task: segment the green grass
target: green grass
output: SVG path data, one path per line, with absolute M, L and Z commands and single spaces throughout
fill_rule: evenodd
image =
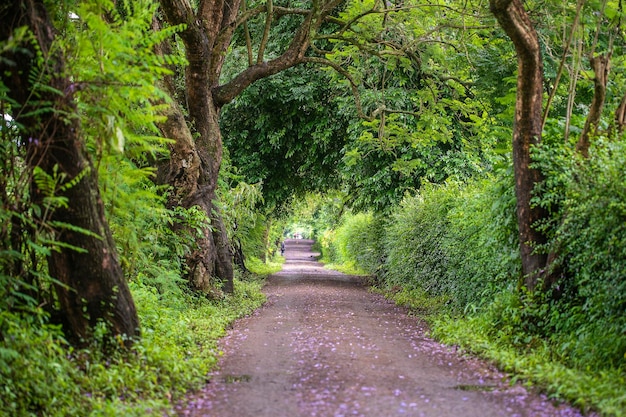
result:
M 367 272 L 360 268 L 353 262 L 347 262 L 345 263 L 329 263 L 324 265 L 325 268 L 337 271 L 348 275 L 365 276 L 369 275 Z M 324 263 L 323 259 L 321 262 Z
M 429 295 L 428 293 L 421 289 L 409 289 L 396 287 L 396 288 L 383 290 L 376 288 L 372 288 L 372 291 L 382 294 L 393 301 L 398 305 L 409 308 L 411 311 L 429 316 L 443 310 L 448 299 L 446 296 L 438 296 L 434 297 Z
M 432 335 L 445 344 L 456 344 L 466 351 L 494 362 L 498 367 L 512 375 L 514 379 L 520 379 L 540 388 L 553 398 L 567 401 L 584 411 L 594 410 L 605 416 L 626 416 L 626 374 L 619 370 L 609 370 L 597 371 L 573 369 L 554 359 L 555 354 L 547 344 L 543 343 L 523 352 L 488 336 L 489 322 L 480 316 L 459 318 L 441 315 L 431 320 Z
M 0 404 L 0 415 L 23 416 L 160 416 L 171 410 L 173 403 L 181 398 L 190 390 L 199 388 L 207 382 L 208 373 L 214 368 L 221 354 L 216 343 L 235 319 L 249 314 L 265 302 L 265 297 L 261 292 L 262 280 L 254 279 L 244 281 L 236 279 L 235 293 L 215 302 L 196 295 L 159 293 L 155 288 L 134 283 L 131 287 L 142 325 L 142 337 L 130 351 L 114 351 L 103 355 L 97 337 L 90 349 L 74 350 L 65 343 L 59 328 L 45 323 L 45 315 L 22 317 L 6 312 L 0 313 L 0 387 L 3 400 Z
M 280 271 L 285 260 L 284 256 L 276 255 L 275 256 L 266 263 L 265 263 L 257 257 L 250 257 L 246 259 L 246 267 L 254 274 L 258 276 L 264 277 Z

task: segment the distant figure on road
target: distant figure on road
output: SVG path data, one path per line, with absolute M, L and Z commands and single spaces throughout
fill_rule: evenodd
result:
M 285 251 L 285 244 L 283 240 L 281 243 L 281 256 L 283 256 Z

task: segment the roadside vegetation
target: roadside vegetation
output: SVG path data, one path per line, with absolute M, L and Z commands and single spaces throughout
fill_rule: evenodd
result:
M 512 379 L 525 381 L 546 391 L 554 398 L 570 401 L 584 410 L 594 410 L 608 416 L 623 415 L 626 405 L 625 377 L 626 355 L 624 272 L 626 268 L 624 221 L 622 209 L 626 203 L 626 185 L 620 167 L 626 166 L 624 142 L 602 142 L 591 147 L 589 161 L 582 161 L 562 148 L 555 151 L 540 150 L 538 157 L 549 176 L 546 183 L 557 184 L 549 194 L 549 201 L 538 200 L 537 204 L 553 204 L 558 201 L 559 208 L 549 220 L 554 227 L 549 247 L 559 249 L 555 265 L 561 278 L 555 287 L 531 292 L 520 285 L 520 265 L 510 172 L 504 170 L 465 182 L 451 180 L 444 183 L 425 185 L 416 195 L 408 195 L 385 216 L 368 213 L 344 213 L 337 228 L 324 230 L 319 236 L 325 261 L 348 266 L 352 273 L 366 272 L 371 278 L 373 286 L 390 298 L 424 316 L 430 324 L 434 338 L 491 360 L 512 375 Z M 319 199 L 320 208 L 327 203 Z

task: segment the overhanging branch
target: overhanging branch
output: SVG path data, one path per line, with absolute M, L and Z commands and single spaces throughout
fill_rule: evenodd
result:
M 324 58 L 314 57 L 305 57 L 304 62 L 327 66 L 333 68 L 337 72 L 343 76 L 349 81 L 354 98 L 358 116 L 363 119 L 370 121 L 374 120 L 374 117 L 366 115 L 363 110 L 357 84 L 354 79 L 348 71 L 343 68 L 339 65 L 329 60 Z
M 261 62 L 249 67 L 240 73 L 227 83 L 223 85 L 213 88 L 212 94 L 216 104 L 220 107 L 230 102 L 242 92 L 246 88 L 257 80 L 273 75 L 303 62 L 304 55 L 310 44 L 310 36 L 312 16 L 308 15 L 302 23 L 295 35 L 288 49 L 279 57 L 268 62 Z

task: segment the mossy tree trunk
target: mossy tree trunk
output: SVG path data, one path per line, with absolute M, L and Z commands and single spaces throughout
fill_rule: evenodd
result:
M 205 210 L 211 220 L 211 227 L 206 232 L 197 252 L 188 259 L 189 277 L 195 288 L 202 291 L 209 291 L 213 277 L 218 278 L 227 292 L 232 292 L 233 268 L 233 256 L 221 215 L 215 203 L 217 184 L 222 157 L 222 136 L 219 124 L 219 117 L 222 106 L 230 102 L 248 86 L 257 80 L 277 73 L 304 61 L 305 53 L 309 47 L 311 35 L 322 22 L 324 18 L 342 0 L 333 0 L 319 4 L 311 11 L 282 9 L 281 13 L 291 13 L 303 16 L 301 25 L 296 31 L 289 46 L 279 57 L 267 62 L 262 60 L 264 45 L 260 46 L 259 60 L 249 66 L 227 83 L 220 85 L 220 78 L 225 57 L 235 29 L 246 20 L 237 18 L 241 0 L 201 0 L 195 8 L 186 0 L 161 0 L 161 6 L 166 20 L 172 25 L 187 25 L 179 35 L 184 45 L 188 64 L 185 70 L 185 83 L 184 88 L 188 120 L 184 119 L 180 108 L 170 113 L 167 121 L 163 125 L 164 134 L 177 142 L 172 149 L 184 149 L 173 153 L 163 176 L 174 188 L 176 203 L 186 207 L 196 205 Z M 270 16 L 273 12 L 271 7 L 264 11 Z
M 34 42 L 27 37 L 0 62 L 0 76 L 9 90 L 8 95 L 14 102 L 11 109 L 17 123 L 21 124 L 21 142 L 27 153 L 26 164 L 31 171 L 38 167 L 51 177 L 56 176 L 55 171 L 65 176 L 65 185 L 58 194 L 66 198 L 67 205 L 54 209 L 48 224 L 54 228 L 56 224 L 55 239 L 62 244 L 50 252 L 48 262 L 50 276 L 57 280 L 56 291 L 67 334 L 77 345 L 90 340 L 94 326 L 101 322 L 107 325 L 112 335 L 125 335 L 124 344 L 130 345 L 134 337 L 139 335 L 139 322 L 134 303 L 117 257 L 115 245 L 104 214 L 104 206 L 99 193 L 97 172 L 90 159 L 76 114 L 76 108 L 72 93 L 74 87 L 65 70 L 65 60 L 60 48 L 51 48 L 56 33 L 43 2 L 35 0 L 22 0 L 9 3 L 0 8 L 0 42 L 6 42 L 19 27 L 26 26 L 33 35 Z M 44 207 L 44 196 L 33 183 L 32 203 Z M 44 81 L 45 88 L 32 84 L 34 80 Z

